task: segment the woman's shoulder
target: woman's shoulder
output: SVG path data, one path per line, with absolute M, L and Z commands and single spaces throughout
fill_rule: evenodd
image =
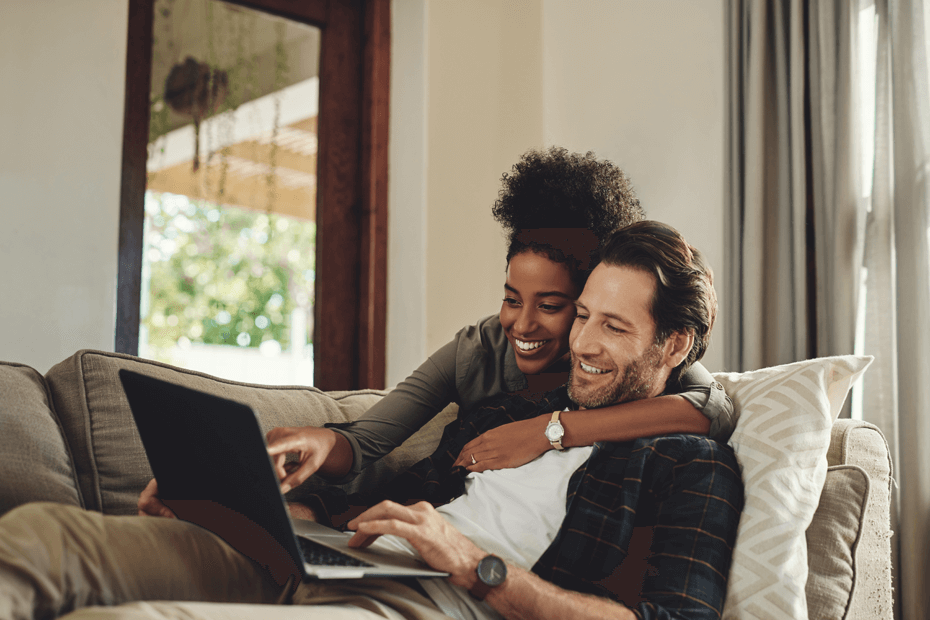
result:
M 499 315 L 495 314 L 480 319 L 476 324 L 464 327 L 457 333 L 456 338 L 459 350 L 472 349 L 489 352 L 504 351 L 509 344 L 500 321 Z
M 456 337 L 456 382 L 459 387 L 459 393 L 467 401 L 476 402 L 494 394 L 522 389 L 526 381 L 516 364 L 516 359 L 497 314 L 480 319 L 476 324 L 466 327 L 459 331 Z

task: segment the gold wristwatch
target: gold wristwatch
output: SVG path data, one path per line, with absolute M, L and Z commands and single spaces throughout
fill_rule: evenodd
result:
M 561 451 L 564 449 L 561 443 L 561 441 L 564 436 L 564 428 L 559 421 L 559 418 L 561 411 L 554 411 L 552 417 L 545 430 L 545 436 L 555 450 Z

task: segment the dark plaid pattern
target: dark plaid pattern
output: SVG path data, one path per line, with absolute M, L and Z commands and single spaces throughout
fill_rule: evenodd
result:
M 532 569 L 539 576 L 566 589 L 616 598 L 601 585 L 625 559 L 634 526 L 654 526 L 650 565 L 641 595 L 645 600 L 632 609 L 640 618 L 719 618 L 722 611 L 731 556 L 743 500 L 743 488 L 733 450 L 706 437 L 676 434 L 620 443 L 596 443 L 590 459 L 572 474 L 568 489 L 566 518 L 557 536 Z M 449 424 L 436 451 L 384 487 L 378 494 L 347 497 L 337 489 L 323 490 L 312 503 L 318 514 L 339 514 L 353 505 L 372 505 L 384 497 L 397 501 L 427 500 L 439 506 L 463 494 L 466 469 L 452 466 L 465 443 L 491 428 L 564 408 L 569 402 L 563 387 L 536 404 L 517 396 L 500 396 Z

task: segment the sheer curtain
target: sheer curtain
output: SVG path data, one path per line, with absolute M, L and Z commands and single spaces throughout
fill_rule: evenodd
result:
M 864 376 L 862 417 L 882 428 L 890 444 L 898 484 L 892 526 L 896 533 L 892 546 L 897 550 L 896 583 L 900 617 L 917 620 L 930 618 L 930 435 L 930 254 L 928 250 L 930 195 L 930 99 L 926 12 L 930 4 L 920 0 L 875 0 L 877 40 L 875 92 L 873 182 L 865 246 L 865 292 L 864 351 L 877 357 L 873 368 Z
M 909 620 L 930 619 L 930 253 L 930 74 L 928 70 L 928 0 L 729 0 L 730 114 L 730 196 L 727 241 L 727 366 L 733 370 L 745 370 L 819 356 L 860 352 L 877 357 L 857 394 L 857 414 L 881 428 L 891 447 L 897 485 L 893 509 L 896 615 Z

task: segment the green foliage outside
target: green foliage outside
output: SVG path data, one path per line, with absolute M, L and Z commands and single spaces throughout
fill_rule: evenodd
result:
M 183 196 L 146 192 L 145 262 L 148 266 L 149 292 L 143 292 L 143 327 L 154 357 L 165 359 L 167 349 L 186 342 L 252 347 L 264 346 L 278 351 L 291 348 L 291 313 L 298 308 L 307 318 L 308 334 L 312 334 L 312 315 L 315 268 L 315 223 L 282 216 L 187 199 Z

